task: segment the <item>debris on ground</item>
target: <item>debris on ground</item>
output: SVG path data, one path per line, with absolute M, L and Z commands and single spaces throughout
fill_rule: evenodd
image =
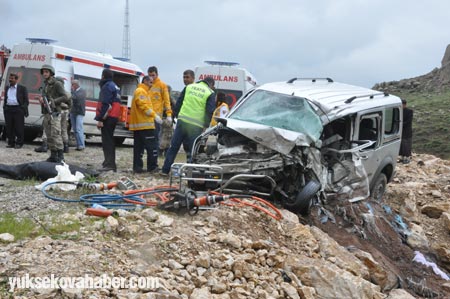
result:
M 11 180 L 1 178 L 2 188 L 0 202 L 3 213 L 10 212 L 22 219 L 32 219 L 38 227 L 50 227 L 52 212 L 65 225 L 76 224 L 72 230 L 56 234 L 49 228 L 47 233 L 16 240 L 5 234 L 5 241 L 0 241 L 0 295 L 18 298 L 211 298 L 219 299 L 238 298 L 444 298 L 450 297 L 450 283 L 434 273 L 432 268 L 414 262 L 414 251 L 419 251 L 448 275 L 450 271 L 450 162 L 427 155 L 414 155 L 410 165 L 398 165 L 398 171 L 382 202 L 364 201 L 353 203 L 330 202 L 322 206 L 314 206 L 309 216 L 298 216 L 286 210 L 279 210 L 283 217 L 279 221 L 251 207 L 222 206 L 200 211 L 194 216 L 148 208 L 131 211 L 117 210 L 118 215 L 102 218 L 85 215 L 86 207 L 79 203 L 54 202 L 46 198 L 31 185 L 13 186 Z M 157 277 L 160 284 L 157 288 L 51 289 L 16 289 L 12 294 L 7 291 L 8 277 L 24 277 L 27 273 L 31 277 L 82 277 L 86 275 L 97 277 L 104 274 L 109 277 Z M 113 182 L 123 176 L 129 176 L 139 189 L 168 184 L 165 178 L 120 172 L 103 174 L 100 181 Z M 118 159 L 126 159 L 125 153 L 119 151 Z

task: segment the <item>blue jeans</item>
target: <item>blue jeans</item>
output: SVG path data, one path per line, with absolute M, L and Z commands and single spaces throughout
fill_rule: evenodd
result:
M 163 173 L 169 173 L 172 165 L 175 159 L 182 144 L 186 152 L 188 158 L 189 157 L 192 150 L 193 144 L 196 138 L 203 132 L 203 128 L 178 120 L 174 133 L 172 137 L 171 144 L 166 154 L 166 156 L 162 170 Z M 187 162 L 190 162 L 190 157 Z
M 77 147 L 78 148 L 85 148 L 85 144 L 84 133 L 83 124 L 84 116 L 70 113 L 70 118 L 72 129 L 74 133 L 76 141 Z

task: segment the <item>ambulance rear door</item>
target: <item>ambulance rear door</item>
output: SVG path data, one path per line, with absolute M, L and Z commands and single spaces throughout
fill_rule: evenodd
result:
M 232 107 L 243 94 L 246 90 L 245 81 L 245 72 L 243 69 L 232 67 L 238 63 L 217 62 L 213 61 L 206 61 L 206 63 L 212 64 L 208 66 L 196 67 L 195 72 L 196 82 L 204 79 L 207 77 L 211 77 L 215 80 L 215 84 L 216 92 L 221 92 L 225 93 L 229 106 Z
M 43 85 L 43 79 L 40 73 L 40 69 L 43 64 L 52 64 L 52 46 L 42 44 L 30 43 L 22 43 L 14 46 L 7 64 L 4 75 L 1 82 L 0 88 L 2 95 L 0 101 L 0 105 L 3 105 L 5 87 L 8 83 L 9 74 L 14 73 L 18 74 L 18 83 L 23 85 L 27 88 L 29 97 L 29 116 L 25 120 L 25 135 L 35 136 L 41 128 L 42 119 L 41 115 L 41 106 L 37 98 L 41 93 L 41 88 Z M 0 109 L 0 125 L 4 125 L 4 120 L 3 109 Z M 28 134 L 30 129 L 31 134 Z

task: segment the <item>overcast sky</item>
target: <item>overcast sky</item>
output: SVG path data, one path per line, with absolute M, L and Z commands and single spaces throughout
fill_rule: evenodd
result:
M 162 1 L 142 0 L 129 0 L 129 9 L 131 44 L 131 60 L 145 71 L 151 65 L 157 65 L 161 79 L 179 91 L 182 87 L 182 70 L 202 65 L 204 60 L 217 60 L 238 62 L 255 76 L 259 84 L 289 79 L 293 77 L 330 77 L 337 81 L 369 87 L 379 82 L 404 79 L 424 74 L 440 66 L 446 47 L 450 42 L 450 0 L 411 1 L 401 0 L 316 0 L 312 1 L 298 0 L 166 0 Z M 125 0 L 94 0 L 64 1 L 44 0 L 34 1 L 12 0 L 0 0 L 0 43 L 12 48 L 14 44 L 24 42 L 27 37 L 51 38 L 58 41 L 57 45 L 87 51 L 108 53 L 114 56 L 122 56 L 123 34 L 125 14 Z

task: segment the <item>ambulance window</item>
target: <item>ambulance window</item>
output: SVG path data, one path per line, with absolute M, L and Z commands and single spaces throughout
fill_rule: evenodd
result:
M 14 73 L 18 75 L 18 83 L 23 85 L 28 88 L 27 89 L 29 93 L 41 93 L 41 92 L 40 88 L 43 87 L 44 83 L 43 78 L 40 73 L 40 69 L 26 68 L 16 68 L 12 67 L 8 69 L 8 74 L 6 78 L 9 78 L 9 74 Z
M 99 84 L 100 80 L 98 79 L 89 78 L 85 77 L 79 77 L 75 79 L 78 79 L 80 83 L 80 87 L 84 89 L 86 92 L 86 100 L 93 101 L 98 101 L 100 92 L 100 88 Z
M 114 75 L 114 79 L 113 79 L 116 84 L 120 89 L 120 92 L 121 96 L 132 96 L 138 84 L 138 77 L 127 74 L 126 74 L 115 72 Z

